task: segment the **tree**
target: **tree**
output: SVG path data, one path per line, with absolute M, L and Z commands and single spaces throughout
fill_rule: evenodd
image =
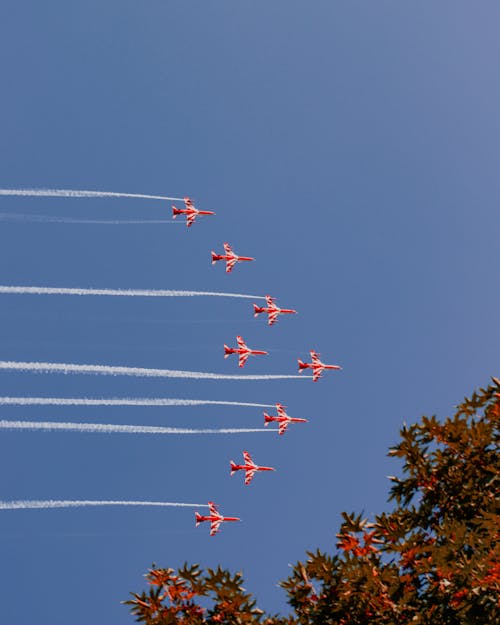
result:
M 242 587 L 242 576 L 218 569 L 202 573 L 197 566 L 177 570 L 152 567 L 147 576 L 151 589 L 126 601 L 136 619 L 149 625 L 200 624 L 325 625 L 500 625 L 500 553 L 498 541 L 500 531 L 499 470 L 500 381 L 493 377 L 493 385 L 474 393 L 458 406 L 454 416 L 441 423 L 433 416 L 401 430 L 399 444 L 389 450 L 389 455 L 403 461 L 402 478 L 393 477 L 388 501 L 394 502 L 394 509 L 370 521 L 358 515 L 344 513 L 335 554 L 309 553 L 305 562 L 297 562 L 289 578 L 282 583 L 294 612 L 290 617 L 266 616 Z M 202 608 L 197 602 L 202 596 L 211 599 L 211 608 Z

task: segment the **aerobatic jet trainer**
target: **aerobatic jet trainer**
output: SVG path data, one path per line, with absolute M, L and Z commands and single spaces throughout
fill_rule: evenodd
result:
M 277 306 L 275 302 L 276 298 L 267 295 L 265 296 L 267 307 L 260 307 L 254 303 L 254 317 L 256 317 L 262 313 L 268 313 L 268 325 L 270 326 L 274 324 L 278 319 L 278 314 L 296 314 L 298 311 L 291 309 L 283 309 Z
M 319 357 L 321 355 L 311 349 L 310 353 L 312 361 L 311 363 L 305 363 L 298 359 L 299 373 L 302 373 L 304 370 L 309 368 L 313 370 L 313 382 L 317 381 L 322 375 L 323 371 L 327 369 L 337 370 L 341 370 L 343 367 L 336 365 L 329 365 L 322 363 Z
M 267 355 L 268 352 L 260 350 L 253 350 L 248 347 L 241 336 L 236 336 L 238 348 L 231 348 L 224 344 L 224 358 L 228 358 L 228 356 L 234 353 L 239 354 L 239 367 L 244 367 L 247 360 L 250 355 Z
M 301 422 L 308 422 L 308 420 L 303 418 L 293 418 L 286 414 L 285 408 L 287 408 L 280 403 L 276 403 L 276 407 L 278 414 L 277 416 L 271 416 L 264 412 L 264 425 L 267 426 L 272 422 L 275 421 L 279 423 L 278 431 L 279 435 L 283 435 L 287 429 L 290 423 Z
M 251 257 L 239 256 L 234 253 L 231 247 L 228 243 L 223 243 L 225 254 L 221 255 L 217 254 L 213 251 L 211 252 L 212 258 L 212 264 L 215 264 L 217 261 L 224 260 L 226 261 L 226 273 L 230 273 L 234 267 L 237 262 L 244 261 L 251 261 L 256 260 Z
M 236 464 L 232 459 L 230 462 L 230 466 L 231 468 L 230 475 L 233 476 L 235 472 L 241 470 L 245 471 L 245 478 L 244 482 L 246 486 L 252 481 L 254 474 L 258 471 L 274 471 L 275 469 L 271 467 L 259 466 L 254 463 L 251 456 L 248 451 L 243 451 L 243 456 L 245 464 L 241 465 Z
M 241 519 L 236 517 L 226 517 L 222 515 L 218 512 L 218 506 L 213 502 L 209 501 L 208 504 L 210 515 L 201 515 L 197 512 L 195 512 L 196 528 L 201 523 L 205 521 L 209 521 L 211 525 L 210 532 L 210 536 L 214 536 L 219 530 L 221 523 L 224 522 L 241 521 Z
M 179 209 L 172 205 L 173 217 L 174 220 L 178 215 L 185 214 L 186 216 L 186 226 L 189 227 L 193 224 L 196 219 L 198 215 L 215 215 L 215 212 L 211 211 L 204 211 L 196 209 L 192 201 L 189 197 L 184 197 L 185 209 Z

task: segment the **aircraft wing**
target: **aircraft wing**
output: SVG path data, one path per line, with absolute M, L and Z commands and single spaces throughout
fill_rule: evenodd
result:
M 245 485 L 247 485 L 251 482 L 256 471 L 256 469 L 252 468 L 245 470 Z
M 184 201 L 186 208 L 194 208 L 193 202 L 192 201 L 189 197 L 185 197 L 184 200 Z
M 322 378 L 323 368 L 321 367 L 315 367 L 313 370 L 313 381 L 317 381 L 321 376 Z
M 211 521 L 210 536 L 214 536 L 219 530 L 219 528 L 222 522 L 222 519 L 219 519 Z
M 272 311 L 268 313 L 268 325 L 270 326 L 274 324 L 278 319 L 279 311 L 275 310 L 272 310 Z
M 315 365 L 321 364 L 320 358 L 320 354 L 318 353 L 311 349 L 310 354 L 312 361 L 312 363 Z
M 286 431 L 288 427 L 289 423 L 288 421 L 281 421 L 279 424 L 279 426 L 278 431 L 279 435 L 283 435 Z
M 286 413 L 285 408 L 287 407 L 280 404 L 276 404 L 277 412 L 278 412 L 278 416 L 282 417 L 286 416 Z
M 244 367 L 248 359 L 249 355 L 249 352 L 239 353 L 239 367 Z
M 194 222 L 196 218 L 197 215 L 194 211 L 193 213 L 189 213 L 187 216 L 187 220 L 186 223 L 187 227 L 190 227 Z
M 276 304 L 274 303 L 276 298 L 266 295 L 265 297 L 267 305 L 267 306 L 271 308 L 276 307 Z
M 238 346 L 238 347 L 242 348 L 247 349 L 247 345 L 245 344 L 244 340 L 241 336 L 237 336 L 236 338 Z
M 230 245 L 231 244 L 225 243 L 224 242 L 223 246 L 226 253 L 227 254 L 229 255 L 233 253 L 232 249 Z
M 209 510 L 211 515 L 220 516 L 219 512 L 218 511 L 218 507 L 215 503 L 210 501 L 208 504 Z
M 226 272 L 229 273 L 231 272 L 235 265 L 237 261 L 236 258 L 228 258 L 226 261 Z
M 243 457 L 246 464 L 250 464 L 252 465 L 254 464 L 251 456 L 248 451 L 243 451 Z

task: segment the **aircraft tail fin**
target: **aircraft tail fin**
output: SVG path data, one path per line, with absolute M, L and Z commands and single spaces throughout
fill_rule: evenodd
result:
M 264 412 L 264 425 L 267 426 L 274 420 L 271 416 Z
M 211 251 L 212 263 L 213 264 L 215 264 L 216 263 L 218 259 L 218 255 L 213 251 Z
M 198 527 L 199 525 L 203 520 L 202 516 L 197 512 L 195 512 L 195 519 L 196 521 L 195 526 Z
M 254 305 L 254 317 L 257 317 L 260 313 L 264 312 L 263 311 L 262 307 L 260 307 L 255 304 Z
M 306 363 L 305 363 L 299 359 L 298 358 L 299 373 L 302 373 L 304 369 L 308 368 L 307 367 Z
M 173 205 L 172 206 L 172 215 L 173 219 L 175 219 L 177 215 L 181 214 L 181 211 L 178 209 Z
M 224 358 L 226 358 L 232 353 L 230 348 L 225 344 L 224 345 Z
M 232 459 L 230 462 L 231 472 L 230 470 L 230 474 L 232 477 L 237 470 L 238 470 L 236 466 L 236 465 Z

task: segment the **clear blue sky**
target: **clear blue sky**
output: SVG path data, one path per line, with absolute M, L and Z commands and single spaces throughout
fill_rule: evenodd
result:
M 399 426 L 424 414 L 448 415 L 461 398 L 499 372 L 500 114 L 498 3 L 354 1 L 275 2 L 88 0 L 4 0 L 0 7 L 0 61 L 2 69 L 0 187 L 50 187 L 193 196 L 200 208 L 218 211 L 189 230 L 179 225 L 85 225 L 2 221 L 0 231 L 0 284 L 225 290 L 276 295 L 279 304 L 300 310 L 271 328 L 252 317 L 251 301 L 207 299 L 147 300 L 2 296 L 0 306 L 1 359 L 85 363 L 236 372 L 235 361 L 222 359 L 222 345 L 241 333 L 251 345 L 272 352 L 266 359 L 248 361 L 248 373 L 295 373 L 297 360 L 313 348 L 345 368 L 319 381 L 223 382 L 0 373 L 0 395 L 179 397 L 285 403 L 292 415 L 311 419 L 281 437 L 264 434 L 220 438 L 0 432 L 0 499 L 145 499 L 193 502 L 215 500 L 225 513 L 244 518 L 210 539 L 206 527 L 195 528 L 192 510 L 96 509 L 3 512 L 0 516 L 0 583 L 4 621 L 10 625 L 37 623 L 84 625 L 96 621 L 121 625 L 133 622 L 120 601 L 144 587 L 143 574 L 151 563 L 175 567 L 187 561 L 244 571 L 245 585 L 264 610 L 288 612 L 277 583 L 309 549 L 333 550 L 342 509 L 375 513 L 384 509 L 389 475 L 398 471 L 385 452 L 397 440 Z M 262 425 L 262 411 L 249 408 L 2 408 L 2 418 L 213 427 Z M 169 219 L 170 203 L 124 200 L 0 198 L 0 212 L 96 219 Z M 257 476 L 250 487 L 243 487 L 241 475 L 229 478 L 229 459 L 240 460 L 243 448 L 278 471 Z M 210 251 L 225 242 L 258 260 L 227 274 L 209 262 Z

